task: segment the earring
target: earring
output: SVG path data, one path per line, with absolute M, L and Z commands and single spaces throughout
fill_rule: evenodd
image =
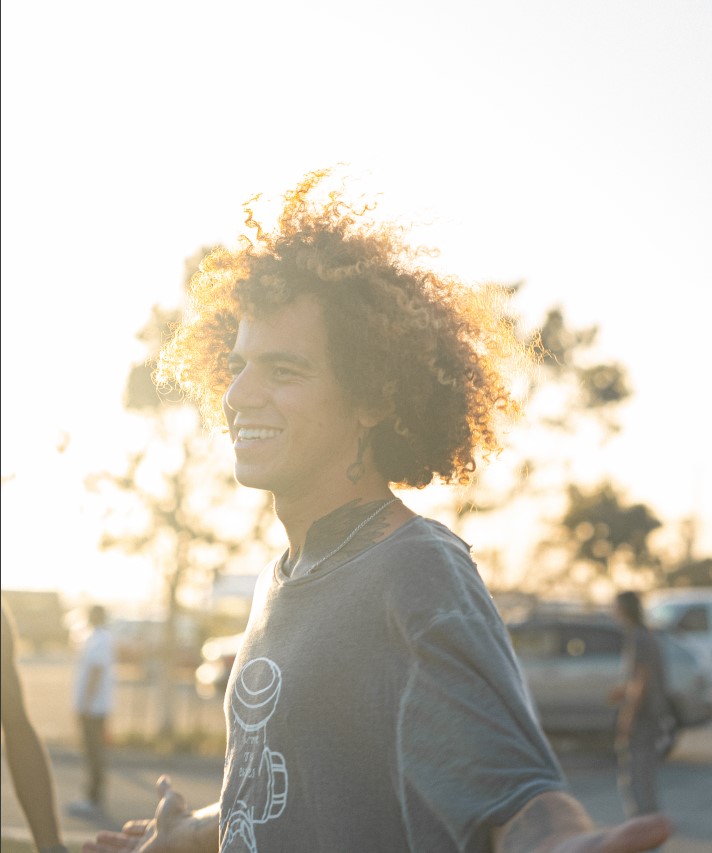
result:
M 365 470 L 363 459 L 365 451 L 370 442 L 371 431 L 367 429 L 359 439 L 356 461 L 347 467 L 347 477 L 354 485 L 364 476 Z

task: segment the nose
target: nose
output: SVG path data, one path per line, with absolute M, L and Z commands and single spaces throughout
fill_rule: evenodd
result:
M 259 380 L 257 372 L 247 365 L 233 379 L 223 397 L 223 410 L 229 425 L 232 425 L 236 414 L 241 411 L 257 409 L 265 405 L 266 395 L 264 387 Z

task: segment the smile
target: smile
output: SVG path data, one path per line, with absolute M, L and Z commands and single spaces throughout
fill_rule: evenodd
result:
M 282 431 L 282 430 L 270 428 L 239 428 L 237 435 L 237 441 L 251 441 L 271 439 L 277 437 Z

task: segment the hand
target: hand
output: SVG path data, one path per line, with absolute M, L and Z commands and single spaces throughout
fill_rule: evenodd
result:
M 619 713 L 616 725 L 615 749 L 618 750 L 627 747 L 633 727 L 633 716 L 627 708 L 623 708 Z
M 145 853 L 178 853 L 182 849 L 189 849 L 190 833 L 190 813 L 187 811 L 184 798 L 172 789 L 169 778 L 163 775 L 157 782 L 157 790 L 161 798 L 153 820 L 135 820 L 127 822 L 120 833 L 103 831 L 98 834 L 95 842 L 86 842 L 82 848 L 82 853 Z
M 609 691 L 607 697 L 608 701 L 612 704 L 619 704 L 623 700 L 625 693 L 625 685 L 617 685 Z
M 672 831 L 671 823 L 662 815 L 654 814 L 632 819 L 623 824 L 613 828 L 575 836 L 554 847 L 550 853 L 641 853 L 655 849 L 666 841 Z
M 567 793 L 552 791 L 539 795 L 531 800 L 506 824 L 496 829 L 492 836 L 495 853 L 640 853 L 654 849 L 664 842 L 671 832 L 670 822 L 664 816 L 656 814 L 633 819 L 612 828 L 595 830 L 589 816 L 581 804 Z

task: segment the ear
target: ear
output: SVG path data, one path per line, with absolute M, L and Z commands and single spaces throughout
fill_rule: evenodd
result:
M 357 407 L 358 416 L 360 425 L 366 429 L 370 429 L 376 426 L 388 418 L 394 415 L 395 411 L 394 395 L 395 389 L 395 382 L 386 382 L 380 390 L 380 394 L 377 399 L 361 403 Z
M 385 420 L 392 414 L 393 406 L 391 401 L 385 401 L 376 405 L 365 405 L 359 406 L 357 411 L 359 423 L 364 429 L 370 429 L 376 426 Z
M 371 412 L 364 411 L 360 411 L 358 415 L 358 421 L 360 426 L 364 429 L 368 430 L 376 426 L 382 419 Z

